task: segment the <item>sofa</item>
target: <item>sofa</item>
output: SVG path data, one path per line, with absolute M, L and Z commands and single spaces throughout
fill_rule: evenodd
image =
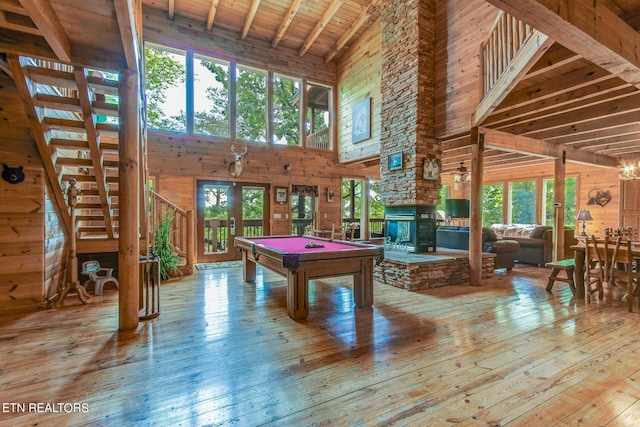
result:
M 514 266 L 515 254 L 519 247 L 518 242 L 511 240 L 500 240 L 494 231 L 488 228 L 483 228 L 482 234 L 483 248 L 483 252 L 493 253 L 497 254 L 494 260 L 494 268 L 497 269 L 505 268 L 510 271 Z M 441 226 L 436 229 L 436 242 L 438 247 L 448 249 L 452 249 L 469 250 L 469 227 L 455 226 Z
M 524 224 L 515 225 L 503 224 L 495 224 L 491 226 L 499 238 L 517 241 L 519 244 L 519 248 L 515 254 L 515 260 L 521 263 L 532 264 L 543 266 L 548 262 L 552 261 L 553 257 L 553 227 L 549 226 Z M 577 241 L 574 236 L 575 232 L 571 229 L 564 229 L 564 238 L 565 258 L 571 254 L 570 246 L 575 245 Z

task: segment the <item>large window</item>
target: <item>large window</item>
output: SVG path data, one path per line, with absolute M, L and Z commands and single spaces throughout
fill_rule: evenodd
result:
M 564 226 L 568 228 L 574 228 L 575 224 L 577 197 L 577 177 L 567 177 L 565 180 L 564 203 Z M 545 225 L 553 225 L 554 209 L 554 179 L 545 179 L 543 183 L 543 198 L 545 206 Z
M 503 184 L 487 184 L 483 186 L 483 227 L 489 227 L 494 224 L 500 224 L 504 223 L 503 218 L 504 187 Z
M 331 150 L 331 88 L 274 72 L 199 54 L 190 50 L 185 51 L 152 44 L 145 44 L 146 95 L 148 115 L 148 127 L 155 130 L 187 133 L 236 140 L 294 146 Z M 306 111 L 301 107 L 306 104 Z
M 186 92 L 186 52 L 178 50 L 171 50 L 167 48 L 151 45 L 147 45 L 145 51 L 146 81 L 147 117 L 149 128 L 158 130 L 182 132 L 186 132 Z
M 266 142 L 267 132 L 267 77 L 266 73 L 258 70 L 242 66 L 238 66 L 236 72 L 236 138 L 248 141 Z
M 299 105 L 301 82 L 297 79 L 289 78 L 279 75 L 274 75 L 273 82 L 273 134 L 272 139 L 274 144 L 296 146 L 301 145 L 300 136 L 300 103 Z
M 194 55 L 194 133 L 228 138 L 230 134 L 229 118 L 230 114 L 229 85 L 229 63 L 198 55 Z
M 536 181 L 521 181 L 519 182 L 513 182 L 509 184 L 509 223 L 514 224 L 536 224 Z

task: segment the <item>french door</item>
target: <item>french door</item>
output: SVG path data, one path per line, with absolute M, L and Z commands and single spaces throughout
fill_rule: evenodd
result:
M 240 259 L 240 253 L 234 249 L 234 240 L 236 236 L 258 236 L 271 234 L 268 219 L 269 208 L 268 185 L 229 182 L 221 181 L 198 181 L 197 243 L 197 262 L 209 262 L 226 261 Z

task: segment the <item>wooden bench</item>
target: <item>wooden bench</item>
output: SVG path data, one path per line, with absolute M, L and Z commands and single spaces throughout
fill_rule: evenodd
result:
M 551 267 L 552 271 L 548 279 L 546 291 L 551 292 L 555 281 L 559 281 L 563 282 L 568 283 L 571 291 L 574 296 L 576 295 L 576 289 L 574 280 L 575 264 L 575 260 L 573 258 L 554 262 L 549 262 L 544 265 L 547 267 Z M 562 271 L 566 271 L 566 277 L 558 277 L 558 274 Z

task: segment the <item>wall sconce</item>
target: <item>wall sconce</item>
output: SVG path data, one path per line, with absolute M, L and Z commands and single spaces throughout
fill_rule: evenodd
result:
M 576 218 L 577 221 L 582 221 L 582 231 L 581 235 L 586 236 L 586 227 L 585 222 L 588 221 L 592 221 L 593 219 L 589 211 L 584 209 L 580 209 Z
M 622 167 L 619 173 L 619 178 L 622 180 L 629 180 L 640 179 L 640 176 L 636 175 L 635 170 L 635 166 L 632 164 L 628 165 L 626 165 Z M 640 167 L 640 162 L 638 162 L 638 166 Z
M 291 171 L 291 166 L 290 164 L 286 164 L 285 166 L 284 164 L 284 170 L 287 171 Z

